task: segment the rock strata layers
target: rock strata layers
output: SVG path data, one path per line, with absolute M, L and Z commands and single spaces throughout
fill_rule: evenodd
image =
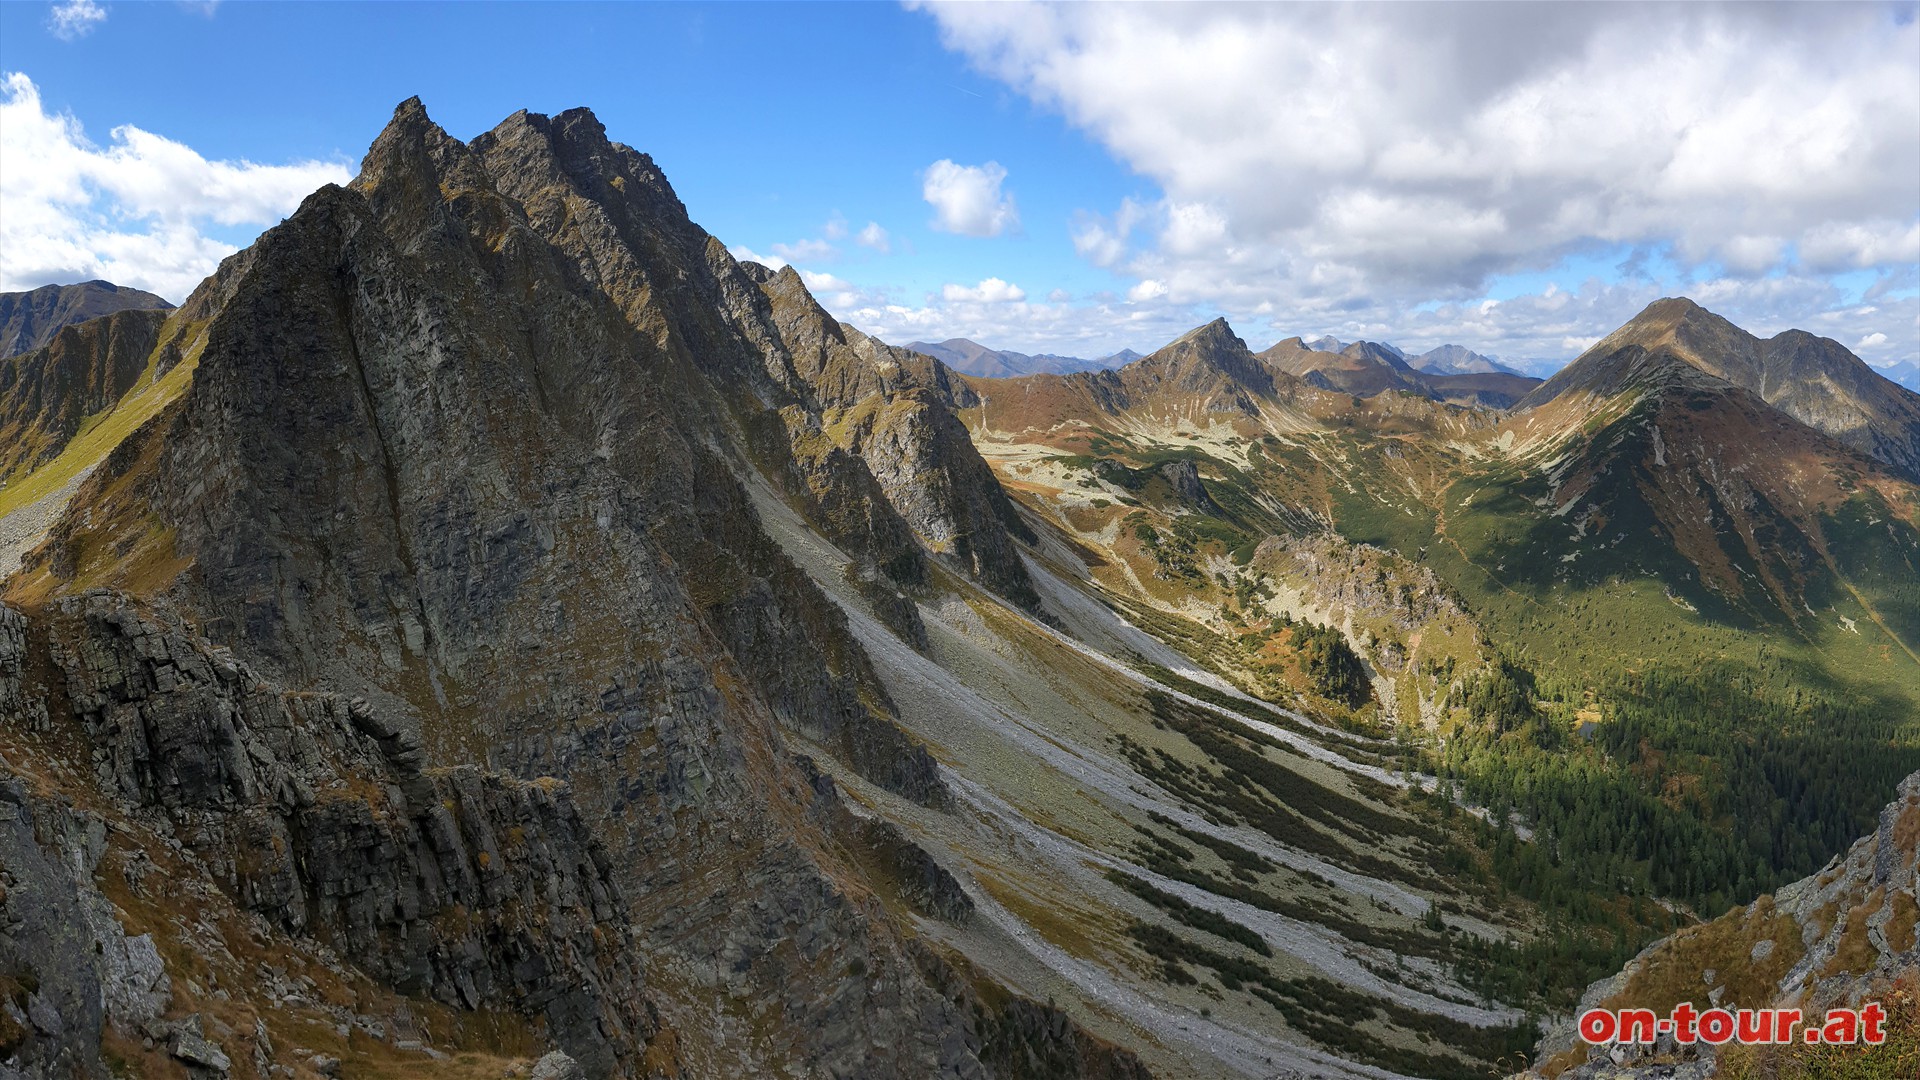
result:
M 141 825 L 175 841 L 189 865 L 274 932 L 319 943 L 353 967 L 399 992 L 463 1009 L 525 1011 L 596 1076 L 638 1075 L 640 1059 L 661 1033 L 627 929 L 631 915 L 602 846 L 592 838 L 563 783 L 521 781 L 471 767 L 429 769 L 417 743 L 361 700 L 325 693 L 288 693 L 164 614 L 145 613 L 114 594 L 95 593 L 59 603 L 34 621 L 0 608 L 0 721 L 86 751 L 76 770 L 90 775 L 97 805 L 83 810 L 17 776 L 0 783 L 5 822 L 8 932 L 0 937 L 7 977 L 39 983 L 30 1001 L 57 994 L 58 1031 L 37 1025 L 25 1060 L 86 1062 L 97 1054 L 103 1022 L 138 1033 L 166 1012 L 170 982 L 151 935 L 127 936 L 97 883 L 108 833 Z M 220 1072 L 202 1035 L 193 1034 L 173 1055 Z

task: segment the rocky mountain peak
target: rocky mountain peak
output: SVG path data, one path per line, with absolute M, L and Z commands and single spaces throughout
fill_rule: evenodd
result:
M 398 106 L 350 185 L 323 187 L 195 295 L 205 340 L 186 388 L 77 488 L 26 572 L 39 592 L 6 594 L 34 606 L 57 602 L 83 574 L 137 603 L 171 604 L 266 677 L 362 698 L 411 734 L 429 763 L 488 762 L 508 775 L 564 779 L 611 848 L 609 863 L 637 908 L 619 924 L 657 928 L 692 964 L 734 949 L 757 960 L 700 976 L 767 1001 L 786 996 L 783 1055 L 838 1073 L 979 1075 L 983 1046 L 939 956 L 915 953 L 832 838 L 834 794 L 816 761 L 938 813 L 952 798 L 929 751 L 909 734 L 844 610 L 782 547 L 772 528 L 816 534 L 834 547 L 835 570 L 910 647 L 924 640 L 910 591 L 929 588 L 931 559 L 1020 604 L 1038 604 L 1015 539 L 1034 539 L 945 404 L 946 371 L 842 327 L 814 302 L 796 273 L 743 268 L 694 222 L 651 159 L 611 140 L 592 112 L 518 113 L 467 143 L 447 135 L 416 98 Z M 83 528 L 157 538 L 150 547 L 83 550 Z M 720 861 L 732 883 L 717 893 L 681 869 Z M 849 960 L 893 996 L 875 1011 Z
M 1446 375 L 1469 374 L 1518 373 L 1492 359 L 1455 344 L 1446 344 L 1423 353 L 1409 361 L 1414 368 L 1432 374 Z
M 1520 408 L 1537 407 L 1576 389 L 1604 397 L 1647 385 L 1649 365 L 1679 365 L 1717 381 L 1749 390 L 1780 411 L 1912 478 L 1920 478 L 1920 397 L 1878 374 L 1838 342 L 1795 329 L 1763 340 L 1685 297 L 1661 298 L 1587 351 L 1521 402 Z M 1692 381 L 1684 372 L 1671 378 Z M 1630 348 L 1641 351 L 1627 358 Z
M 1356 341 L 1342 350 L 1340 354 L 1365 363 L 1384 365 L 1397 371 L 1408 372 L 1414 370 L 1406 363 L 1400 351 L 1391 346 L 1368 341 Z
M 1214 348 L 1231 348 L 1245 350 L 1246 346 L 1244 342 L 1233 330 L 1225 317 L 1218 317 L 1208 323 L 1189 331 L 1176 339 L 1173 345 L 1188 343 L 1198 346 Z
M 1753 363 L 1759 340 L 1724 318 L 1702 307 L 1686 296 L 1659 299 L 1582 355 L 1604 354 L 1629 344 L 1637 344 L 1650 349 L 1666 347 L 1688 362 L 1723 377 L 1726 368 L 1745 369 Z
M 1259 362 L 1223 316 L 1190 331 L 1135 364 L 1153 371 L 1185 391 L 1208 392 L 1222 388 L 1222 381 L 1237 389 L 1262 394 L 1273 392 L 1273 376 Z

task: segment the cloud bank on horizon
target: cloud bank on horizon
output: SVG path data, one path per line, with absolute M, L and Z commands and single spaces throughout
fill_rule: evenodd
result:
M 1402 6 L 979 4 L 927 2 L 949 48 L 1040 107 L 1053 109 L 1162 191 L 1161 198 L 1086 209 L 1070 227 L 1078 255 L 1132 283 L 1121 298 L 1083 308 L 1087 317 L 1166 331 L 1219 311 L 1254 333 L 1318 332 L 1429 344 L 1452 340 L 1505 356 L 1570 356 L 1660 295 L 1681 291 L 1763 333 L 1798 326 L 1834 337 L 1884 365 L 1920 354 L 1920 34 L 1911 5 L 1406 5 Z M 973 327 L 987 339 L 1046 345 L 1043 328 L 1059 320 L 1045 305 L 938 305 L 867 304 L 845 315 L 884 335 Z

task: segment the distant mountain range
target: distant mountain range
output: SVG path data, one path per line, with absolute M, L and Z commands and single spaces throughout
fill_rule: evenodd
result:
M 62 327 L 129 309 L 169 310 L 173 305 L 157 295 L 99 280 L 70 285 L 48 285 L 26 292 L 0 293 L 0 359 L 14 356 L 48 344 Z
M 954 338 L 936 343 L 914 341 L 904 347 L 934 357 L 961 374 L 993 378 L 1004 378 L 1032 374 L 1065 374 L 1121 367 L 1144 356 L 1131 348 L 1094 359 L 1048 354 L 1026 354 L 1008 350 L 997 350 L 965 338 Z M 1413 357 L 1390 343 L 1366 342 L 1344 343 L 1329 334 L 1305 343 L 1294 337 L 1295 349 L 1335 355 L 1363 346 L 1362 353 L 1377 363 L 1395 365 L 1403 369 L 1435 376 L 1488 375 L 1526 376 L 1521 371 L 1458 345 L 1446 344 Z M 1501 383 L 1502 390 L 1514 388 Z
M 1445 344 L 1411 359 L 1409 363 L 1416 369 L 1437 375 L 1457 375 L 1503 373 L 1513 375 L 1526 375 L 1494 359 L 1477 353 L 1457 345 Z
M 1322 388 L 1366 398 L 1392 389 L 1458 404 L 1473 404 L 1509 408 L 1539 384 L 1539 380 L 1513 373 L 1476 353 L 1457 346 L 1446 345 L 1408 361 L 1402 351 L 1390 345 L 1361 341 L 1331 352 L 1317 346 L 1338 341 L 1324 337 L 1309 344 L 1296 337 L 1283 340 L 1259 355 L 1263 361 Z
M 1910 389 L 1920 391 L 1920 361 L 1908 360 L 1896 364 L 1888 368 L 1879 369 L 1879 373 L 1885 377 Z
M 1000 378 L 1039 373 L 1062 374 L 1121 366 L 1140 358 L 1141 354 L 1129 349 L 1096 359 L 1046 354 L 1031 355 L 1012 351 L 995 350 L 965 338 L 954 338 L 936 343 L 914 341 L 905 348 L 938 359 L 951 368 L 964 374 Z

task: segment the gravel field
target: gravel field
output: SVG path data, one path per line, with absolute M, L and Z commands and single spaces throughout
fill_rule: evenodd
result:
M 77 475 L 65 486 L 0 518 L 0 581 L 9 576 L 19 567 L 23 556 L 43 539 L 78 487 L 93 470 L 88 468 Z

